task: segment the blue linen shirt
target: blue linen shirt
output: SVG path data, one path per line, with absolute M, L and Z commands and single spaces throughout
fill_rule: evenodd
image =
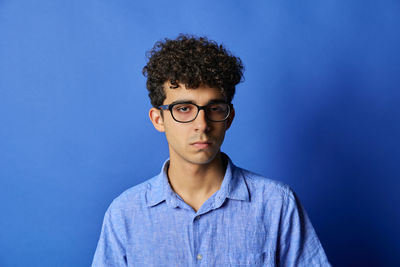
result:
M 171 189 L 166 172 L 170 161 L 165 162 L 160 174 L 124 192 L 111 203 L 105 215 L 101 233 L 93 261 L 92 266 L 330 266 L 322 247 L 307 215 L 294 192 L 286 185 L 237 167 L 236 167 L 229 158 L 224 178 L 219 190 L 206 200 L 197 212 L 187 204 Z

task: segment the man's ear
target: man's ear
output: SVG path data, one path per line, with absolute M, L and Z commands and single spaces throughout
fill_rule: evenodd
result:
M 152 123 L 156 130 L 157 130 L 160 132 L 165 132 L 164 123 L 163 118 L 161 114 L 161 110 L 157 109 L 153 107 L 149 111 L 149 117 Z
M 228 118 L 226 122 L 227 124 L 225 125 L 227 125 L 226 129 L 227 131 L 230 127 L 232 123 L 235 116 L 235 109 L 232 107 L 234 106 L 232 106 L 229 117 Z

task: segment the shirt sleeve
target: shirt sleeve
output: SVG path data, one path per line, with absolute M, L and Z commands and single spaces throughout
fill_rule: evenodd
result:
M 280 226 L 280 234 L 277 257 L 279 262 L 279 266 L 331 266 L 327 258 L 319 240 L 307 215 L 298 198 L 290 188 L 287 194 Z
M 123 222 L 118 215 L 118 211 L 113 211 L 111 205 L 105 214 L 100 237 L 92 263 L 92 267 L 109 266 L 117 267 L 121 266 L 127 266 L 125 243 L 124 236 L 120 233 L 123 233 Z

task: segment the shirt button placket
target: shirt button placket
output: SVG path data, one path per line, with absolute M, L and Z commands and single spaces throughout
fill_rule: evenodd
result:
M 195 263 L 196 261 L 195 266 L 200 266 L 203 258 L 203 256 L 200 252 L 198 247 L 200 242 L 199 241 L 201 240 L 197 240 L 201 237 L 197 235 L 198 233 L 199 221 L 201 217 L 202 216 L 198 215 L 194 217 L 193 222 L 194 238 L 195 238 L 194 242 L 195 246 L 195 251 L 197 251 L 197 253 Z

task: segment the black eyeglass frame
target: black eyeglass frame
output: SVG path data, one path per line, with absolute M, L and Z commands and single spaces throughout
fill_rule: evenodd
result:
M 212 122 L 222 122 L 227 120 L 230 115 L 233 108 L 233 104 L 232 103 L 220 102 L 216 102 L 208 103 L 208 104 L 204 106 L 200 106 L 194 103 L 190 102 L 177 102 L 179 103 L 175 103 L 168 105 L 162 105 L 158 107 L 159 109 L 164 110 L 169 110 L 174 120 L 180 123 L 188 123 L 194 121 L 197 117 L 200 111 L 200 110 L 204 110 L 206 119 Z M 179 105 L 180 104 L 189 104 L 193 105 L 197 107 L 197 111 L 196 115 L 192 120 L 188 121 L 180 121 L 175 118 L 173 114 L 172 110 L 175 105 Z M 209 105 L 213 105 L 214 104 L 226 104 L 228 108 L 228 112 L 226 116 L 223 120 L 213 120 L 208 117 L 206 109 Z

